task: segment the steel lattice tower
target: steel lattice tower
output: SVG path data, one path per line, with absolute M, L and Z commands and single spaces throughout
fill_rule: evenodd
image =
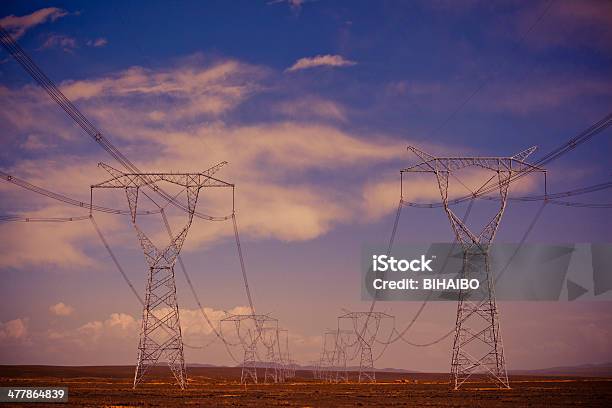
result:
M 267 315 L 263 314 L 233 314 L 221 319 L 220 324 L 226 323 L 233 323 L 240 344 L 244 350 L 244 356 L 242 364 L 241 379 L 241 383 L 245 384 L 250 381 L 254 383 L 258 383 L 257 367 L 262 363 L 258 358 L 258 346 L 261 345 L 265 347 L 266 353 L 266 360 L 264 363 L 264 380 L 272 376 L 272 371 L 268 371 L 270 366 L 270 370 L 274 370 L 276 382 L 283 379 L 279 376 L 280 362 L 280 352 L 278 331 L 279 333 L 278 320 Z M 278 350 L 278 354 L 276 353 L 275 346 Z M 268 332 L 268 338 L 265 337 Z
M 186 385 L 186 371 L 175 281 L 174 266 L 192 223 L 200 189 L 206 187 L 232 187 L 232 185 L 211 176 L 219 169 L 219 165 L 201 173 L 124 173 L 105 164 L 99 164 L 113 177 L 109 180 L 91 186 L 93 204 L 93 189 L 103 188 L 110 189 L 124 189 L 130 209 L 132 225 L 135 229 L 149 269 L 145 295 L 138 352 L 138 359 L 133 384 L 134 388 L 143 381 L 150 368 L 165 359 L 178 384 L 183 389 Z M 156 183 L 165 182 L 177 185 L 186 190 L 187 200 L 187 222 L 180 232 L 172 238 L 167 246 L 161 249 L 155 246 L 138 225 L 136 221 L 139 193 L 144 186 L 158 192 Z
M 376 382 L 376 380 L 372 347 L 380 330 L 382 321 L 386 319 L 394 320 L 394 317 L 384 312 L 378 312 L 371 311 L 367 312 L 349 312 L 338 317 L 338 331 L 340 331 L 341 321 L 348 319 L 352 322 L 352 326 L 357 339 L 357 344 L 360 360 L 360 366 L 358 380 L 359 382 L 368 381 Z M 363 325 L 359 324 L 360 320 L 364 320 Z
M 437 158 L 409 145 L 409 149 L 421 159 L 421 163 L 402 170 L 401 172 L 433 173 L 436 177 L 444 208 L 456 237 L 463 250 L 463 259 L 462 278 L 477 279 L 485 284 L 475 291 L 460 291 L 459 295 L 451 367 L 451 383 L 454 389 L 459 389 L 472 375 L 482 374 L 502 388 L 510 388 L 507 374 L 499 320 L 499 314 L 495 298 L 493 281 L 490 274 L 489 249 L 497 231 L 507 203 L 509 184 L 526 173 L 539 172 L 546 174 L 544 169 L 525 162 L 526 158 L 536 150 L 535 146 L 510 157 L 469 157 Z M 449 176 L 454 176 L 453 171 L 475 166 L 494 173 L 472 196 L 476 197 L 484 191 L 498 190 L 499 206 L 496 213 L 479 234 L 475 234 L 450 208 L 448 198 Z
M 265 327 L 261 328 L 262 332 L 262 344 L 264 345 L 266 352 L 266 357 L 264 375 L 264 382 L 267 383 L 269 378 L 274 383 L 284 382 L 280 357 L 279 331 L 278 327 Z
M 329 382 L 348 382 L 347 359 L 347 349 L 349 346 L 348 338 L 354 337 L 354 330 L 338 330 L 326 332 L 325 335 L 332 335 L 334 340 L 334 347 L 332 359 L 333 363 L 331 368 L 335 371 L 330 375 Z M 353 344 L 357 344 L 356 340 Z
M 339 367 L 341 363 L 338 360 L 339 355 L 338 330 L 333 330 L 329 331 L 326 331 L 323 336 L 323 346 L 319 362 L 320 368 L 321 366 L 322 379 L 328 382 L 336 382 L 338 374 Z M 345 361 L 343 365 L 347 365 Z

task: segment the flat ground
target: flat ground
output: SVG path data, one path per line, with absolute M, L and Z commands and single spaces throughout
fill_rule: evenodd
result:
M 131 386 L 133 367 L 59 367 L 37 366 L 0 366 L 0 386 L 61 386 L 70 388 L 68 406 L 149 407 L 205 406 L 293 406 L 306 407 L 403 406 L 426 407 L 448 406 L 459 407 L 488 407 L 509 406 L 516 407 L 599 406 L 612 407 L 612 378 L 542 377 L 517 376 L 511 377 L 512 390 L 500 390 L 488 384 L 470 383 L 466 389 L 459 391 L 450 391 L 447 374 L 417 374 L 379 373 L 377 384 L 330 384 L 314 381 L 310 372 L 298 371 L 295 379 L 283 384 L 261 384 L 244 386 L 239 384 L 240 369 L 234 368 L 188 368 L 189 384 L 186 390 L 182 391 L 171 384 L 171 378 L 165 375 L 164 371 L 155 372 L 151 381 L 134 391 Z M 11 406 L 57 407 L 61 404 L 23 403 Z M 12 405 L 0 403 L 0 408 Z

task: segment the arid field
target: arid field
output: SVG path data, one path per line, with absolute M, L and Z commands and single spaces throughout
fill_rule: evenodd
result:
M 172 385 L 170 377 L 162 370 L 156 372 L 150 382 L 135 390 L 130 386 L 134 367 L 124 366 L 108 367 L 0 366 L 0 386 L 61 386 L 70 388 L 68 406 L 147 407 L 208 406 L 313 406 L 347 407 L 360 406 L 405 406 L 424 407 L 447 406 L 459 407 L 538 406 L 609 406 L 612 402 L 612 378 L 558 377 L 541 377 L 515 376 L 511 378 L 512 390 L 499 390 L 487 384 L 470 383 L 463 391 L 449 391 L 446 374 L 430 374 L 378 373 L 378 383 L 360 384 L 355 383 L 331 384 L 314 381 L 310 372 L 300 370 L 293 381 L 282 384 L 261 384 L 244 386 L 239 384 L 240 368 L 192 368 L 188 369 L 189 385 L 185 392 Z M 58 404 L 22 403 L 13 406 L 58 406 Z

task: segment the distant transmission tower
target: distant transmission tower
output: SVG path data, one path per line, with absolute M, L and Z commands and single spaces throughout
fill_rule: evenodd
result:
M 372 347 L 379 333 L 383 320 L 388 319 L 394 320 L 394 317 L 383 312 L 377 312 L 371 311 L 369 312 L 349 312 L 338 317 L 338 328 L 339 333 L 343 320 L 349 320 L 357 338 L 357 348 L 360 360 L 360 366 L 358 380 L 359 382 L 370 381 L 375 382 L 376 380 Z
M 338 370 L 336 374 L 337 382 L 349 382 L 349 373 L 347 367 L 348 353 L 350 348 L 358 344 L 354 331 L 350 330 L 342 330 L 338 329 L 337 342 L 337 348 L 336 357 Z
M 135 229 L 149 268 L 138 351 L 138 359 L 133 384 L 134 388 L 143 381 L 149 369 L 161 361 L 166 361 L 178 384 L 183 389 L 186 385 L 186 370 L 183 349 L 183 343 L 179 318 L 179 309 L 176 297 L 174 266 L 192 223 L 200 189 L 206 187 L 232 187 L 232 185 L 211 176 L 219 169 L 219 165 L 201 173 L 124 173 L 105 164 L 99 163 L 113 178 L 90 187 L 93 207 L 93 189 L 124 189 L 130 209 L 132 225 Z M 138 225 L 136 221 L 139 193 L 149 197 L 142 189 L 148 188 L 152 191 L 160 191 L 156 183 L 167 182 L 178 186 L 186 191 L 187 199 L 187 223 L 165 248 L 160 249 L 156 247 Z M 176 203 L 176 197 L 169 198 Z
M 279 329 L 279 348 L 284 347 L 284 353 L 281 349 L 280 354 L 280 358 L 282 373 L 282 377 L 284 380 L 295 377 L 295 373 L 292 366 L 292 362 L 290 354 L 289 343 L 289 333 L 287 329 Z M 284 341 L 283 343 L 282 335 L 284 335 Z
M 346 365 L 347 355 L 347 348 L 356 345 L 357 341 L 349 343 L 349 339 L 356 336 L 354 336 L 354 330 L 342 330 L 338 329 L 325 332 L 323 339 L 323 349 L 320 361 L 326 364 L 327 376 L 325 379 L 329 382 L 348 382 L 348 373 Z M 331 350 L 327 347 L 328 341 L 327 342 L 328 337 L 333 347 Z
M 319 364 L 321 371 L 321 379 L 330 382 L 334 382 L 334 374 L 336 370 L 335 362 L 337 337 L 337 333 L 336 329 L 331 331 L 326 331 L 323 336 L 323 346 L 319 362 Z
M 278 327 L 265 327 L 261 328 L 262 334 L 262 344 L 265 346 L 266 354 L 264 377 L 264 382 L 267 383 L 269 379 L 274 383 L 284 382 L 280 353 L 279 331 Z
M 233 314 L 221 319 L 220 324 L 226 323 L 233 323 L 240 344 L 244 350 L 244 356 L 242 364 L 241 383 L 245 384 L 249 382 L 258 383 L 258 368 L 263 362 L 264 368 L 264 381 L 271 377 L 275 383 L 282 379 L 279 374 L 280 368 L 280 359 L 279 334 L 278 320 L 267 315 L 261 314 Z M 266 356 L 266 361 L 261 362 L 258 357 L 258 348 L 259 344 L 265 348 Z
M 423 162 L 400 171 L 414 173 L 433 173 L 436 177 L 444 208 L 456 237 L 463 250 L 463 261 L 462 278 L 475 278 L 484 283 L 477 291 L 460 291 L 459 296 L 451 368 L 451 382 L 454 389 L 458 389 L 474 374 L 482 375 L 502 388 L 510 388 L 509 385 L 499 324 L 499 315 L 496 303 L 488 256 L 490 245 L 497 231 L 507 203 L 509 184 L 527 173 L 540 172 L 546 174 L 544 169 L 525 162 L 526 158 L 536 150 L 535 146 L 510 157 L 435 157 L 409 145 L 410 150 L 420 158 Z M 472 193 L 475 198 L 484 191 L 498 190 L 500 206 L 494 216 L 478 235 L 471 231 L 466 225 L 450 208 L 448 198 L 449 176 L 453 176 L 462 184 L 452 172 L 469 167 L 479 167 L 493 174 L 479 189 Z

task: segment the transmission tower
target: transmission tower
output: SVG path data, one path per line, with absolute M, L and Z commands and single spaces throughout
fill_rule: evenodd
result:
M 484 283 L 475 291 L 460 291 L 459 295 L 451 367 L 451 383 L 454 389 L 459 389 L 472 375 L 482 375 L 502 388 L 510 388 L 507 374 L 499 320 L 499 312 L 496 304 L 493 281 L 490 275 L 489 248 L 497 231 L 507 203 L 509 184 L 526 173 L 539 172 L 544 173 L 544 186 L 546 186 L 546 171 L 541 167 L 525 162 L 526 158 L 536 150 L 535 146 L 510 157 L 435 157 L 409 145 L 409 149 L 423 161 L 400 172 L 402 173 L 435 173 L 444 209 L 449 219 L 457 240 L 462 245 L 463 259 L 462 278 L 475 278 Z M 477 235 L 450 209 L 448 198 L 449 177 L 451 176 L 465 186 L 456 176 L 454 172 L 469 167 L 478 167 L 494 174 L 477 190 L 471 192 L 475 198 L 483 191 L 498 190 L 499 206 L 494 216 Z
M 282 373 L 282 377 L 284 380 L 295 377 L 295 372 L 291 358 L 290 354 L 289 343 L 289 333 L 287 329 L 279 329 L 279 347 L 284 344 L 284 353 L 281 349 L 279 352 Z M 281 335 L 284 335 L 284 342 L 283 340 Z
M 319 365 L 321 373 L 321 379 L 326 380 L 324 381 L 332 382 L 334 377 L 335 367 L 336 344 L 337 330 L 325 332 L 323 336 L 323 346 L 319 362 Z
M 123 189 L 126 195 L 130 211 L 132 225 L 136 232 L 149 269 L 145 295 L 138 352 L 138 359 L 133 384 L 134 388 L 143 381 L 150 368 L 165 359 L 178 384 L 182 389 L 186 386 L 186 369 L 183 350 L 183 342 L 179 317 L 179 310 L 176 294 L 174 267 L 192 222 L 200 189 L 207 187 L 232 187 L 234 186 L 211 176 L 218 170 L 217 166 L 201 173 L 124 173 L 108 165 L 99 163 L 113 178 L 91 186 L 90 212 L 93 207 L 93 189 Z M 180 232 L 171 238 L 170 243 L 164 248 L 159 250 L 137 224 L 137 211 L 139 204 L 139 193 L 150 198 L 142 189 L 146 188 L 157 191 L 161 182 L 173 184 L 185 190 L 187 197 L 187 222 Z
M 347 347 L 357 345 L 356 341 L 349 345 L 348 339 L 355 334 L 353 330 L 342 330 L 338 329 L 336 330 L 325 331 L 323 339 L 323 346 L 320 359 L 317 363 L 320 368 L 321 373 L 320 378 L 329 382 L 348 382 L 347 359 Z
M 278 327 L 265 327 L 260 330 L 262 330 L 262 343 L 264 346 L 266 351 L 266 355 L 264 377 L 264 382 L 267 383 L 269 379 L 274 383 L 284 382 L 280 357 L 279 332 Z
M 378 312 L 370 311 L 368 312 L 349 312 L 338 317 L 338 328 L 343 327 L 342 322 L 346 320 L 350 321 L 354 332 L 357 338 L 357 350 L 360 360 L 360 366 L 358 380 L 360 382 L 369 381 L 376 382 L 373 354 L 372 353 L 372 347 L 380 330 L 382 322 L 387 319 L 394 320 L 394 317 L 383 312 Z
M 338 329 L 337 344 L 337 357 L 336 357 L 338 369 L 336 374 L 337 382 L 349 382 L 349 372 L 347 368 L 348 354 L 351 348 L 358 344 L 357 338 L 353 330 L 344 330 Z
M 310 361 L 311 367 L 312 367 L 312 371 L 313 379 L 317 380 L 321 379 L 320 363 L 320 359 L 318 360 L 314 360 Z
M 220 320 L 221 328 L 223 323 L 233 323 L 236 335 L 239 341 L 236 345 L 241 345 L 244 351 L 244 358 L 242 364 L 241 379 L 241 383 L 245 384 L 249 382 L 258 383 L 258 375 L 257 370 L 262 364 L 264 367 L 264 379 L 272 377 L 272 371 L 267 370 L 269 361 L 277 363 L 277 355 L 273 347 L 271 351 L 268 346 L 272 343 L 272 345 L 278 348 L 278 352 L 280 353 L 278 346 L 278 320 L 267 315 L 261 314 L 232 314 Z M 258 356 L 258 346 L 263 346 L 266 353 L 266 360 L 262 362 Z M 270 369 L 278 369 L 278 366 L 271 365 Z

